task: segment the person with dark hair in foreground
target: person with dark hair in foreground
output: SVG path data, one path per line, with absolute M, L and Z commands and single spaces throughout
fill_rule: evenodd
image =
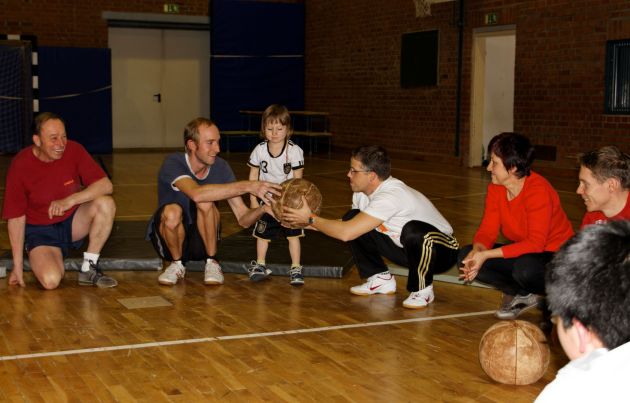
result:
M 104 288 L 117 286 L 116 280 L 103 274 L 98 265 L 100 253 L 111 232 L 116 209 L 112 195 L 113 185 L 103 170 L 79 143 L 67 139 L 65 124 L 62 118 L 54 113 L 43 112 L 36 117 L 34 123 L 33 145 L 25 148 L 14 157 L 7 174 L 6 189 L 2 217 L 6 219 L 13 257 L 13 267 L 9 280 L 10 285 L 25 285 L 23 277 L 24 251 L 27 252 L 32 272 L 44 289 L 51 290 L 58 287 L 65 273 L 64 259 L 70 248 L 78 249 L 87 235 L 89 240 L 78 277 L 79 285 L 93 285 Z
M 409 269 L 407 289 L 410 293 L 402 307 L 413 309 L 424 308 L 434 300 L 433 275 L 448 270 L 455 262 L 458 246 L 450 224 L 424 195 L 391 175 L 391 162 L 385 149 L 379 146 L 364 146 L 353 149 L 348 176 L 353 194 L 352 209 L 346 213 L 341 221 L 314 216 L 305 199 L 302 209 L 285 208 L 283 218 L 298 226 L 309 224 L 309 228 L 318 230 L 329 236 L 348 242 L 361 278 L 368 278 L 365 283 L 350 288 L 350 292 L 357 295 L 392 294 L 396 292 L 396 281 L 383 260 L 383 256 L 395 263 Z
M 514 133 L 501 133 L 491 140 L 488 147 L 490 162 L 487 168 L 491 173 L 492 183 L 488 185 L 484 213 L 480 226 L 473 238 L 473 244 L 461 249 L 458 258 L 464 281 L 477 280 L 495 287 L 503 292 L 502 304 L 495 314 L 499 319 L 514 319 L 524 311 L 538 305 L 544 292 L 545 266 L 564 242 L 574 234 L 571 224 L 562 208 L 558 194 L 546 179 L 531 170 L 534 149 L 527 137 Z M 500 230 L 511 243 L 506 244 L 496 243 Z
M 571 361 L 557 373 L 555 380 L 548 384 L 535 402 L 630 402 L 627 383 L 630 378 L 630 221 L 622 220 L 600 225 L 592 225 L 585 228 L 561 248 L 549 265 L 546 280 L 547 300 L 557 327 L 558 337 L 565 352 Z
M 630 156 L 613 146 L 607 146 L 580 155 L 579 160 L 580 164 L 578 194 L 583 198 L 587 211 L 583 218 L 581 227 L 592 224 L 600 224 L 613 220 L 630 219 Z

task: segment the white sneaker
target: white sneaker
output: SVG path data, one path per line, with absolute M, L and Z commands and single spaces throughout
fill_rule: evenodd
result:
M 388 271 L 386 272 L 378 273 L 368 278 L 367 282 L 350 288 L 350 292 L 357 295 L 387 294 L 392 294 L 396 292 L 396 282 L 394 276 Z
M 158 278 L 158 283 L 165 285 L 175 285 L 179 279 L 184 278 L 185 274 L 185 268 L 180 260 L 176 262 L 172 262 L 164 271 Z
M 434 301 L 434 294 L 432 284 L 422 290 L 410 293 L 409 297 L 403 302 L 403 307 L 411 309 L 418 309 L 426 307 L 429 304 Z
M 219 285 L 224 283 L 224 278 L 223 273 L 221 267 L 217 261 L 213 259 L 208 259 L 205 265 L 205 269 L 204 282 L 207 285 Z

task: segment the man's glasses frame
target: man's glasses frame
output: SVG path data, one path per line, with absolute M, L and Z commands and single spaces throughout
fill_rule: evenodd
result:
M 351 167 L 350 166 L 348 173 L 353 176 L 354 175 L 361 172 L 364 173 L 372 172 L 372 170 L 357 170 Z

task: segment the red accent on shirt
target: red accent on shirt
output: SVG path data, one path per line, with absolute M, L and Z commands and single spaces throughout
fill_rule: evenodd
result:
M 20 151 L 12 161 L 7 174 L 6 187 L 2 217 L 6 219 L 15 218 L 25 215 L 27 224 L 46 225 L 66 220 L 79 206 L 74 206 L 63 215 L 48 219 L 48 209 L 52 201 L 62 199 L 107 176 L 101 168 L 80 144 L 68 139 L 64 153 L 61 159 L 50 162 L 43 162 L 33 155 L 33 145 Z
M 612 217 L 606 217 L 602 211 L 587 212 L 584 216 L 581 224 L 581 228 L 593 224 L 601 224 L 606 223 L 610 221 L 621 220 L 630 220 L 630 194 L 629 192 L 626 203 L 623 209 L 616 215 Z
M 481 243 L 491 250 L 500 232 L 513 243 L 501 247 L 505 258 L 513 258 L 529 253 L 540 253 L 544 251 L 556 252 L 564 242 L 573 236 L 574 232 L 570 222 L 563 210 L 557 193 L 545 178 L 533 171 L 526 179 L 523 188 L 517 197 L 508 202 L 507 189 L 502 185 L 489 184 L 485 204 L 485 209 L 481 224 L 473 239 L 473 243 Z

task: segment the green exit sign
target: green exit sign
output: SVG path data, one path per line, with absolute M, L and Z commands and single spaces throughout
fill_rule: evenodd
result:
M 498 17 L 496 12 L 490 12 L 492 13 L 485 14 L 485 25 L 493 25 L 498 23 Z
M 177 4 L 171 3 L 168 3 L 164 4 L 164 12 L 167 13 L 179 13 L 179 5 Z

